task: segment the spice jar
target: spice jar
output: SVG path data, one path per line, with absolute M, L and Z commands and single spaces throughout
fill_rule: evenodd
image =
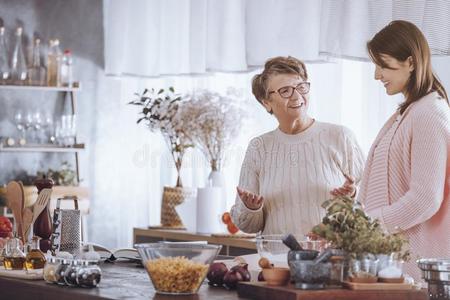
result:
M 78 270 L 77 275 L 77 282 L 79 286 L 93 288 L 91 287 L 96 287 L 99 283 L 101 279 L 101 270 L 99 266 L 97 265 L 97 261 L 83 260 L 81 263 L 81 265 Z
M 64 275 L 64 280 L 67 285 L 72 286 L 76 286 L 77 284 L 77 272 L 80 267 L 80 263 L 78 260 L 74 260 L 70 262 L 70 263 L 66 268 Z
M 60 285 L 66 285 L 66 283 L 64 277 L 66 269 L 69 267 L 71 260 L 65 259 L 61 259 L 60 262 L 57 267 L 55 273 L 55 277 L 56 281 L 54 282 Z
M 43 275 L 45 281 L 49 283 L 56 283 L 57 281 L 56 273 L 62 259 L 54 257 L 50 257 L 47 261 L 44 268 Z

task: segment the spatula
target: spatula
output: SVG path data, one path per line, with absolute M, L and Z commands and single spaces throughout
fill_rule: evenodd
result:
M 10 181 L 7 185 L 6 195 L 8 203 L 8 207 L 12 210 L 14 217 L 16 225 L 16 229 L 19 236 L 24 243 L 23 228 L 22 211 L 23 205 L 24 198 L 23 200 L 22 188 L 19 183 L 15 181 Z

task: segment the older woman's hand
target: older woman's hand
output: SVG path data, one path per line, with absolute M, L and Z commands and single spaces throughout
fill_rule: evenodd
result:
M 255 210 L 259 209 L 262 205 L 263 201 L 263 197 L 244 190 L 238 187 L 237 188 L 237 192 L 240 198 L 246 206 L 246 207 L 250 209 Z
M 345 196 L 354 197 L 356 194 L 356 186 L 354 182 L 355 180 L 354 178 L 348 175 L 344 174 L 344 175 L 346 178 L 346 180 L 343 186 L 338 188 L 333 189 L 330 193 L 334 196 L 336 197 L 339 196 Z

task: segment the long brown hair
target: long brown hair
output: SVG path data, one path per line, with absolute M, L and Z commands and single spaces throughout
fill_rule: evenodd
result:
M 412 23 L 401 20 L 397 20 L 391 22 L 374 36 L 367 44 L 369 55 L 374 63 L 382 67 L 387 68 L 386 64 L 381 58 L 382 54 L 388 55 L 403 63 L 408 57 L 412 57 L 414 69 L 411 73 L 406 89 L 405 101 L 399 107 L 401 113 L 403 113 L 409 105 L 431 92 L 435 91 L 449 103 L 447 94 L 444 87 L 432 70 L 430 49 L 426 39 L 422 32 Z

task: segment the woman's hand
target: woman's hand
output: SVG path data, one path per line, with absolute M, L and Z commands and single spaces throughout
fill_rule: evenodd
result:
M 252 210 L 258 210 L 262 205 L 263 201 L 263 197 L 244 190 L 238 187 L 237 188 L 237 192 L 240 198 L 246 206 L 248 208 Z
M 334 196 L 336 197 L 339 196 L 345 196 L 354 197 L 356 194 L 356 186 L 354 183 L 355 179 L 352 177 L 348 175 L 344 174 L 346 180 L 343 186 L 338 188 L 333 189 L 330 193 Z

